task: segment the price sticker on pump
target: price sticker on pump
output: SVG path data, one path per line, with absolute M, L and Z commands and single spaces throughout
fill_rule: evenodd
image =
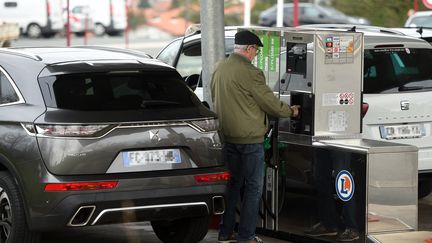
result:
M 353 92 L 343 92 L 341 93 L 324 93 L 322 97 L 322 105 L 325 106 L 331 106 L 350 105 L 354 105 L 355 101 L 354 94 Z

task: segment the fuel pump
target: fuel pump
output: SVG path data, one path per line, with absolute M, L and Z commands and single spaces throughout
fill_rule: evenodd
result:
M 263 38 L 264 46 L 270 46 L 254 63 L 265 72 L 269 85 L 280 99 L 292 105 L 301 105 L 301 110 L 299 118 L 281 119 L 273 122 L 271 132 L 272 155 L 267 162 L 262 214 L 263 219 L 258 227 L 259 231 L 288 240 L 334 242 L 344 241 L 361 242 L 387 242 L 380 236 L 394 232 L 408 232 L 417 230 L 417 148 L 412 146 L 386 142 L 361 139 L 361 116 L 363 71 L 363 34 L 353 31 L 330 31 L 290 28 L 250 28 Z M 277 63 L 275 72 L 271 72 L 271 63 Z M 274 48 L 276 38 L 279 42 L 278 48 Z

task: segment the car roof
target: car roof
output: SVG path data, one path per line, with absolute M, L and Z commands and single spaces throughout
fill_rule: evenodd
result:
M 401 32 L 406 35 L 424 39 L 428 39 L 432 38 L 432 28 L 422 27 L 406 27 L 402 28 L 391 28 L 393 29 Z
M 432 46 L 427 42 L 418 38 L 406 35 L 400 31 L 394 29 L 382 27 L 375 26 L 371 26 L 342 24 L 317 24 L 313 25 L 303 25 L 296 27 L 300 29 L 317 30 L 343 31 L 354 30 L 357 32 L 361 32 L 364 34 L 365 42 L 365 48 L 370 49 L 379 46 L 401 45 L 401 47 L 420 48 L 432 48 Z
M 397 45 L 397 44 L 412 48 L 432 48 L 432 46 L 425 41 L 410 35 L 407 35 L 398 29 L 375 26 L 344 24 L 312 24 L 310 25 L 302 25 L 295 28 L 289 27 L 271 28 L 258 26 L 243 27 L 245 26 L 229 26 L 225 27 L 225 38 L 233 38 L 238 28 L 245 28 L 249 29 L 254 28 L 266 30 L 270 29 L 281 30 L 287 29 L 294 30 L 304 30 L 311 31 L 309 30 L 326 31 L 344 31 L 353 30 L 363 33 L 365 38 L 365 48 L 371 49 L 379 45 Z M 201 39 L 201 32 L 185 37 L 185 43 Z
M 169 66 L 158 60 L 142 52 L 125 49 L 94 46 L 79 46 L 75 47 L 30 47 L 8 48 L 1 48 L 0 53 L 7 54 L 29 59 L 46 64 L 46 65 L 71 62 L 76 62 L 111 60 L 111 61 L 120 60 L 138 60 L 142 63 L 169 67 Z
M 234 38 L 235 34 L 236 33 L 238 28 L 244 28 L 246 27 L 238 26 L 226 26 L 224 29 L 225 37 L 232 38 Z M 203 38 L 200 30 L 198 30 L 194 33 L 189 35 L 184 37 L 184 38 L 185 38 L 184 42 L 188 42 Z M 183 38 L 183 37 L 181 37 L 177 39 L 179 39 Z
M 403 35 L 403 33 L 397 30 L 390 28 L 383 27 L 377 26 L 366 25 L 344 24 L 310 24 L 308 25 L 303 25 L 297 26 L 297 28 L 318 29 L 336 30 L 340 30 L 345 31 L 353 29 L 360 32 L 367 33 L 381 33 L 394 34 Z
M 425 16 L 432 15 L 432 11 L 418 11 L 416 12 L 409 17 L 413 16 L 417 16 L 415 17 L 420 16 Z

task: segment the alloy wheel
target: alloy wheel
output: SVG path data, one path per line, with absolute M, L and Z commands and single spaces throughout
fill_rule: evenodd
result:
M 0 188 L 0 242 L 6 242 L 9 237 L 11 231 L 13 218 L 12 219 L 12 214 L 10 201 L 6 192 L 3 188 Z

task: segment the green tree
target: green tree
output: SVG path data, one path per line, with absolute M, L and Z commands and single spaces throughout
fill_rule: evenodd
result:
M 372 25 L 387 27 L 402 27 L 408 17 L 408 11 L 414 7 L 414 0 L 394 0 L 390 1 L 378 0 L 332 0 L 331 2 L 333 7 L 334 7 L 348 15 L 355 16 L 359 16 L 364 17 L 371 21 Z M 418 2 L 419 10 L 424 10 L 425 8 L 423 5 L 421 0 L 417 0 Z
M 277 0 L 271 0 L 261 1 L 257 0 L 254 5 L 251 12 L 251 23 L 257 25 L 258 23 L 259 14 L 263 11 L 271 7 L 276 4 L 277 4 Z M 286 2 L 288 2 L 287 0 Z

